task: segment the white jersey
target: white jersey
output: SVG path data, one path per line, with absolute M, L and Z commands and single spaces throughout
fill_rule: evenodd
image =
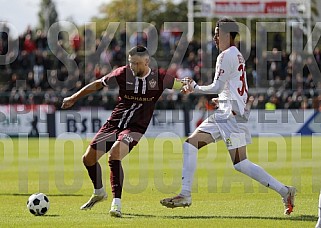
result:
M 223 92 L 219 93 L 219 109 L 226 114 L 230 114 L 232 111 L 240 115 L 244 115 L 246 105 L 248 98 L 248 88 L 246 76 L 245 65 L 245 61 L 242 55 L 239 51 L 235 46 L 232 46 L 220 53 L 217 59 L 215 76 L 214 81 L 215 84 L 216 79 L 224 84 Z
M 248 88 L 245 69 L 245 61 L 243 57 L 236 47 L 232 46 L 222 52 L 217 58 L 216 69 L 214 80 L 211 85 L 203 86 L 194 85 L 194 91 L 202 93 L 213 94 L 219 94 L 219 106 L 218 110 L 208 117 L 197 129 L 197 131 L 206 132 L 212 135 L 213 139 L 216 141 L 223 139 L 228 149 L 232 149 L 239 148 L 248 144 L 251 143 L 251 136 L 244 120 L 248 120 L 249 111 L 245 110 L 248 97 Z

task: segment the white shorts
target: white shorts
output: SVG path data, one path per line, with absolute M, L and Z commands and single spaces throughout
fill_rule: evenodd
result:
M 228 150 L 238 148 L 246 145 L 251 143 L 251 136 L 247 126 L 247 119 L 241 116 L 231 114 L 227 116 L 218 112 L 213 112 L 215 113 L 210 116 L 204 121 L 199 126 L 196 130 L 208 133 L 210 133 L 215 141 L 215 142 L 219 141 L 223 139 L 226 145 Z

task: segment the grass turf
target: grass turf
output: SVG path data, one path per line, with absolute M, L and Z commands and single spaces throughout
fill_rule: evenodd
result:
M 291 227 L 314 227 L 317 217 L 318 198 L 321 185 L 320 138 L 304 137 L 258 137 L 253 139 L 253 144 L 248 146 L 248 158 L 264 168 L 272 175 L 285 184 L 296 186 L 298 190 L 295 209 L 291 216 L 284 216 L 282 203 L 278 194 L 262 186 L 234 170 L 228 154 L 223 143 L 213 144 L 199 151 L 198 166 L 193 187 L 193 205 L 188 208 L 167 209 L 159 204 L 160 199 L 171 196 L 179 192 L 181 179 L 182 155 L 181 145 L 183 140 L 179 138 L 166 139 L 162 138 L 150 139 L 143 138 L 139 145 L 123 161 L 125 176 L 122 206 L 123 218 L 111 218 L 108 213 L 111 200 L 111 193 L 109 183 L 109 173 L 106 156 L 101 159 L 101 165 L 103 169 L 103 177 L 109 196 L 108 200 L 98 204 L 90 211 L 82 211 L 78 208 L 88 200 L 92 192 L 92 185 L 82 164 L 81 157 L 89 142 L 80 140 L 46 139 L 2 139 L 0 143 L 0 221 L 1 227 L 76 227 L 114 227 L 121 226 L 140 227 L 144 226 L 151 227 Z M 48 212 L 45 216 L 37 217 L 29 213 L 26 207 L 28 196 L 35 192 L 42 192 L 48 195 L 51 204 Z

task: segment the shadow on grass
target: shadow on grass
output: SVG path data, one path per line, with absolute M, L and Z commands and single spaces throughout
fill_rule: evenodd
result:
M 310 221 L 316 222 L 318 219 L 318 217 L 313 215 L 301 215 L 295 216 L 279 217 L 275 217 L 255 216 L 214 216 L 216 215 L 210 216 L 181 216 L 177 215 L 169 216 L 162 216 L 143 214 L 123 213 L 125 219 L 126 218 L 132 218 L 136 217 L 147 218 L 153 218 L 174 219 L 250 219 L 271 220 L 286 220 L 301 221 L 312 222 Z
M 32 194 L 30 193 L 0 193 L 0 196 L 29 196 Z M 68 196 L 66 197 L 75 196 L 85 196 L 81 194 L 49 194 L 47 196 L 57 197 L 61 197 Z
M 60 217 L 62 215 L 52 214 L 47 214 L 49 215 L 45 214 L 47 215 L 43 215 L 43 217 Z
M 142 218 L 161 218 L 163 217 L 164 219 L 164 216 L 158 216 L 154 215 L 142 214 L 126 213 L 122 213 L 122 218 L 127 218 L 125 219 L 133 218 L 137 217 L 137 218 L 141 217 Z

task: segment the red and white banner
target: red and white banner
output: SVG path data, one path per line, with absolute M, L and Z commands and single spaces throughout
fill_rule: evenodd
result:
M 284 18 L 295 17 L 299 16 L 303 18 L 306 18 L 310 16 L 311 7 L 309 1 L 299 0 L 239 0 L 241 1 L 233 0 L 208 0 L 206 1 L 202 1 L 201 14 L 203 16 L 209 16 L 209 14 L 213 17 L 223 17 L 228 16 L 237 18 L 238 17 L 246 17 L 269 18 L 275 18 L 273 17 Z
M 260 17 L 264 15 L 270 15 L 281 16 L 283 17 L 287 15 L 287 1 L 265 1 L 267 2 L 259 1 L 254 2 L 242 1 L 214 1 L 213 4 L 213 8 L 212 6 L 213 12 L 211 12 L 215 15 L 234 16 L 258 16 Z

